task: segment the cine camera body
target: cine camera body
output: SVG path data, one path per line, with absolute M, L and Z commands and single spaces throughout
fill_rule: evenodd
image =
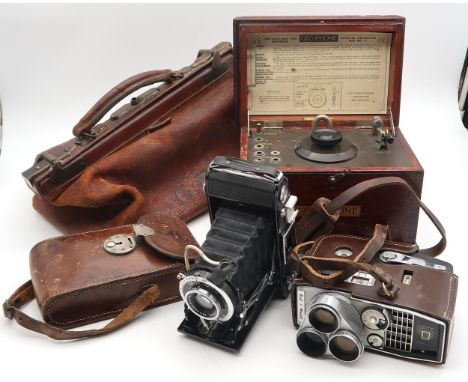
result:
M 458 279 L 450 263 L 419 254 L 408 255 L 393 251 L 382 251 L 375 261 L 381 269 L 395 280 L 401 280 L 401 288 L 396 298 L 390 299 L 381 296 L 378 292 L 380 284 L 372 275 L 363 271 L 358 271 L 344 281 L 329 288 L 314 285 L 300 278 L 295 280 L 292 297 L 293 320 L 298 328 L 296 339 L 299 349 L 305 354 L 312 357 L 327 357 L 346 362 L 353 362 L 360 358 L 364 350 L 407 359 L 441 364 L 445 363 L 451 335 Z

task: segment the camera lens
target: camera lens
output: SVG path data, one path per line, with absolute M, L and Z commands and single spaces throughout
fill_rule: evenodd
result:
M 186 300 L 187 304 L 191 311 L 203 318 L 210 320 L 218 318 L 220 311 L 220 305 L 214 296 L 205 290 L 201 289 L 199 290 L 194 290 L 187 293 Z
M 201 318 L 206 320 L 229 321 L 233 315 L 234 309 L 231 294 L 213 284 L 204 277 L 191 275 L 184 277 L 179 284 L 179 290 L 180 294 L 190 311 Z
M 330 309 L 323 307 L 318 307 L 311 310 L 309 314 L 309 321 L 313 327 L 321 332 L 328 333 L 334 332 L 338 327 L 338 319 L 334 313 Z
M 346 362 L 350 362 L 354 361 L 360 357 L 363 351 L 363 346 L 361 342 L 355 335 L 348 331 L 342 330 L 331 337 L 329 343 L 329 348 L 331 353 L 338 359 Z
M 298 332 L 296 339 L 297 344 L 300 350 L 305 354 L 309 356 L 315 357 L 319 357 L 323 355 L 326 351 L 326 337 L 321 333 L 317 332 L 311 328 L 307 328 Z
M 202 295 L 196 295 L 194 299 L 194 303 L 198 306 L 199 310 L 203 310 L 207 312 L 211 312 L 216 309 L 215 308 L 214 304 L 206 297 Z

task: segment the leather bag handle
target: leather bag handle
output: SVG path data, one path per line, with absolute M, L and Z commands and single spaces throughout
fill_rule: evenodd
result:
M 393 186 L 402 187 L 409 191 L 409 195 L 413 198 L 435 226 L 441 235 L 440 241 L 435 245 L 426 249 L 420 249 L 418 253 L 429 256 L 435 257 L 442 253 L 446 246 L 446 233 L 444 228 L 438 219 L 420 199 L 411 186 L 404 180 L 398 177 L 384 177 L 380 178 L 375 178 L 361 182 L 351 187 L 340 194 L 332 200 L 321 198 L 317 199 L 311 209 L 301 218 L 296 227 L 296 238 L 298 243 L 300 243 L 323 234 L 331 232 L 340 216 L 340 209 L 355 198 L 367 192 L 380 188 Z
M 14 320 L 20 325 L 28 329 L 38 333 L 43 334 L 55 340 L 71 340 L 97 336 L 106 334 L 120 328 L 133 320 L 138 314 L 156 301 L 160 294 L 158 285 L 154 284 L 141 293 L 128 307 L 123 310 L 111 321 L 102 328 L 96 329 L 79 331 L 62 329 L 32 318 L 20 310 L 24 305 L 36 298 L 31 280 L 29 280 L 15 291 L 10 298 L 6 300 L 3 306 L 5 317 Z
M 173 71 L 168 69 L 166 70 L 157 70 L 140 73 L 125 80 L 113 88 L 102 97 L 80 120 L 73 129 L 73 134 L 78 137 L 89 133 L 96 123 L 98 123 L 106 113 L 112 109 L 116 104 L 129 95 L 143 87 L 157 83 L 171 81 L 182 76 L 180 72 Z

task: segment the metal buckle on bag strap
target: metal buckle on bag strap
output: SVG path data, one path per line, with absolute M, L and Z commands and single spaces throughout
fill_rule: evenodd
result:
M 172 82 L 178 79 L 180 79 L 184 77 L 184 73 L 180 71 L 174 71 L 171 75 L 171 80 L 170 78 L 169 82 Z
M 197 56 L 197 61 L 201 56 L 205 55 L 209 55 L 208 59 L 207 60 L 212 59 L 212 68 L 216 70 L 221 69 L 222 65 L 221 64 L 221 56 L 219 51 L 218 50 L 210 49 L 200 49 Z M 203 62 L 206 60 L 201 60 Z
M 82 171 L 86 167 L 83 159 L 75 161 L 75 162 L 65 170 L 63 160 L 66 158 L 72 156 L 72 154 L 77 148 L 81 146 L 82 142 L 77 139 L 76 138 L 75 143 L 65 149 L 61 155 L 57 156 L 53 155 L 46 151 L 39 154 L 33 166 L 21 174 L 28 187 L 35 193 L 40 194 L 40 192 L 34 183 L 37 178 L 50 170 L 50 175 L 51 179 L 58 184 L 69 179 Z
M 34 192 L 36 192 L 34 184 L 35 179 L 42 174 L 46 172 L 58 164 L 61 158 L 54 156 L 47 152 L 43 152 L 38 155 L 37 159 L 32 167 L 22 173 L 22 176 L 28 187 Z

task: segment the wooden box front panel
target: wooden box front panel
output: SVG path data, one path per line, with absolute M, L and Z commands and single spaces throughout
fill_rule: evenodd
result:
M 419 206 L 411 197 L 408 191 L 397 186 L 390 187 L 373 190 L 357 198 L 343 208 L 342 213 L 334 232 L 366 236 L 371 237 L 376 223 L 385 224 L 390 227 L 390 236 L 391 240 L 409 243 L 414 243 L 416 239 L 419 213 Z M 301 216 L 306 209 L 310 207 L 317 198 L 324 197 L 331 199 L 350 187 L 362 181 L 378 177 L 391 176 L 398 176 L 407 181 L 414 189 L 419 196 L 421 192 L 423 183 L 423 172 L 387 171 L 377 171 L 361 172 L 357 171 L 340 178 L 340 173 L 330 172 L 315 172 L 306 173 L 286 172 L 289 181 L 291 193 L 299 197 L 298 208 Z M 330 180 L 334 176 L 339 179 L 334 184 Z

